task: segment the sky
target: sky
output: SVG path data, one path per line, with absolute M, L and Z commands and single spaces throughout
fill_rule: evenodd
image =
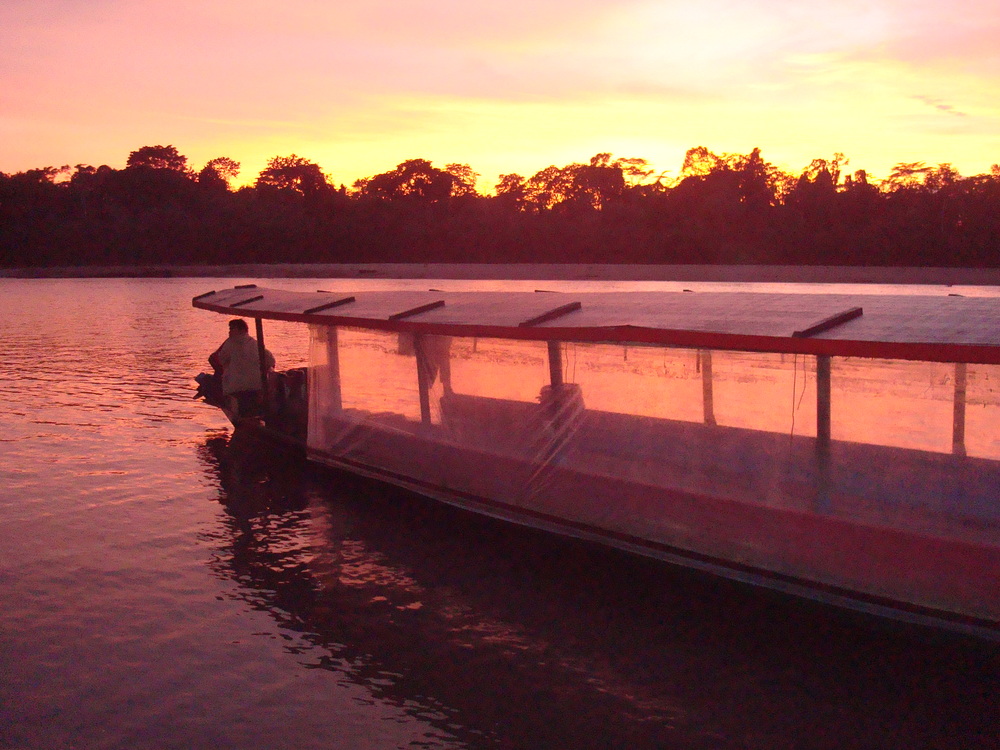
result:
M 716 153 L 748 153 L 757 146 L 766 160 L 795 175 L 816 158 L 848 157 L 847 172 L 859 169 L 884 178 L 898 162 L 950 163 L 964 175 L 987 173 L 1000 157 L 1000 3 L 992 0 L 505 0 L 17 0 L 0 3 L 0 173 L 77 163 L 123 168 L 130 152 L 147 145 L 174 145 L 195 170 L 224 155 L 241 163 L 240 183 L 252 182 L 270 157 L 296 154 L 318 163 L 336 185 L 385 172 L 407 159 L 426 158 L 438 166 L 466 163 L 481 175 L 478 188 L 489 193 L 502 173 L 529 176 L 548 166 L 584 162 L 599 152 L 647 159 L 656 172 L 676 177 L 688 149 L 701 145 Z

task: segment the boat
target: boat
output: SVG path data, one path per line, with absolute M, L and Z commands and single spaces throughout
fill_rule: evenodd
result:
M 261 347 L 264 320 L 296 322 L 309 326 L 308 365 L 270 379 L 261 429 L 302 445 L 309 460 L 389 483 L 476 512 L 876 615 L 1000 640 L 1000 306 L 995 298 L 950 295 L 806 294 L 739 292 L 637 292 L 290 291 L 246 285 L 194 297 L 195 308 L 254 319 Z

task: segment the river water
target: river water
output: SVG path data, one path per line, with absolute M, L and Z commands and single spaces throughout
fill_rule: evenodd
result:
M 225 334 L 225 318 L 191 308 L 190 299 L 199 293 L 254 281 L 283 288 L 498 288 L 498 282 L 430 282 L 182 279 L 0 280 L 0 694 L 0 748 L 11 750 L 74 748 L 742 748 L 1000 748 L 1000 649 L 994 644 L 866 618 L 580 543 L 481 519 L 380 485 L 314 468 L 253 445 L 236 444 L 221 413 L 192 399 L 192 377 Z M 282 367 L 303 364 L 306 340 L 301 326 L 267 323 L 267 343 Z M 508 288 L 566 288 L 569 283 L 523 282 Z M 903 291 L 944 294 L 957 290 L 923 286 Z M 993 289 L 963 289 L 962 293 L 996 295 Z M 682 288 L 644 283 L 637 288 Z

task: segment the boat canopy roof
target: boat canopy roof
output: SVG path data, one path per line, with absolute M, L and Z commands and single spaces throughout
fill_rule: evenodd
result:
M 653 344 L 698 348 L 993 364 L 1000 364 L 1000 300 L 986 297 L 728 292 L 587 292 L 419 291 L 299 292 L 246 285 L 200 295 L 193 300 L 194 307 L 235 316 L 414 333 L 528 340 Z

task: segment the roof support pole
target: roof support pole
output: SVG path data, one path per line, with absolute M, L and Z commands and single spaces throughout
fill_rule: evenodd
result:
M 413 341 L 416 360 L 421 420 L 424 425 L 430 425 L 431 421 L 429 392 L 431 380 L 430 376 L 431 368 L 427 356 L 424 338 L 419 334 L 413 334 Z
M 817 506 L 820 510 L 829 509 L 831 500 L 831 383 L 831 357 L 827 355 L 817 355 L 816 362 L 817 406 L 817 438 L 816 442 L 817 476 L 817 492 L 816 496 Z
M 954 383 L 953 418 L 953 444 L 952 453 L 959 456 L 966 456 L 965 435 L 966 417 L 967 383 L 967 363 L 955 363 Z
M 266 352 L 263 330 L 262 318 L 256 316 L 255 321 L 261 382 L 261 397 L 262 413 L 266 418 L 270 413 L 270 398 L 267 367 Z
M 717 424 L 714 415 L 713 377 L 712 370 L 712 350 L 699 350 L 702 378 L 703 412 L 705 424 L 712 425 Z
M 546 450 L 546 460 L 556 455 L 564 446 L 571 434 L 567 430 L 583 407 L 579 386 L 572 384 L 566 385 L 564 381 L 562 341 L 547 341 L 550 379 L 550 385 L 542 388 L 540 396 L 540 403 L 548 423 L 547 433 L 550 441 Z
M 817 447 L 822 450 L 829 450 L 831 438 L 831 357 L 827 355 L 817 355 L 816 362 L 817 402 Z
M 327 386 L 329 390 L 330 407 L 338 411 L 342 410 L 342 394 L 340 377 L 339 354 L 339 343 L 338 328 L 333 325 L 324 329 L 326 337 L 326 348 Z
M 563 372 L 562 367 L 561 344 L 557 341 L 548 341 L 548 356 L 550 376 L 550 382 L 554 389 L 563 385 Z

